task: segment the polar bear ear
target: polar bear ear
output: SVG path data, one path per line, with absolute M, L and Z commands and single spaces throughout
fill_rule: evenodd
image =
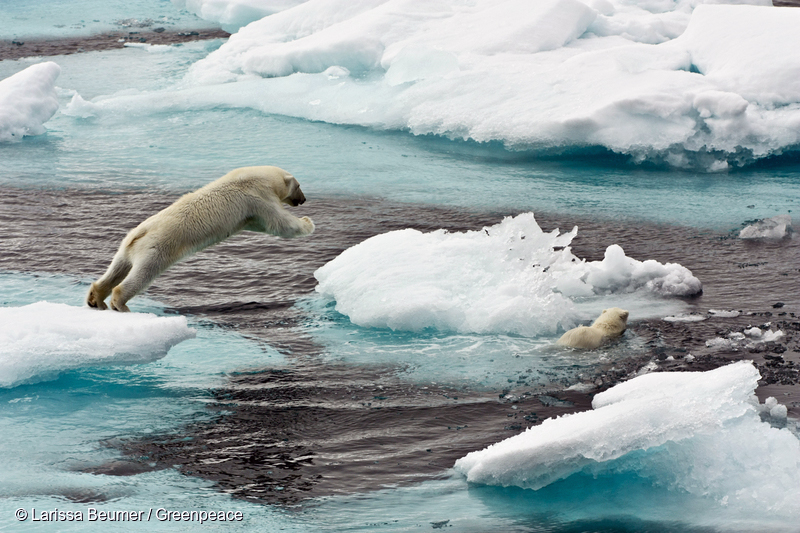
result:
M 601 312 L 601 315 L 606 313 L 607 311 L 607 309 L 603 309 Z
M 623 320 L 627 320 L 629 315 L 629 312 L 627 311 L 622 311 L 620 314 L 620 318 Z

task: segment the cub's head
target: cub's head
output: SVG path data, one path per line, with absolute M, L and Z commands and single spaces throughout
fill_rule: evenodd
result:
M 629 315 L 628 311 L 617 307 L 613 307 L 608 309 L 604 309 L 601 314 L 594 323 L 592 327 L 600 327 L 606 331 L 609 335 L 620 335 L 625 332 L 627 325 L 627 320 Z
M 284 177 L 284 190 L 281 199 L 282 202 L 292 206 L 297 206 L 304 203 L 306 199 L 297 180 L 292 175 L 287 173 Z

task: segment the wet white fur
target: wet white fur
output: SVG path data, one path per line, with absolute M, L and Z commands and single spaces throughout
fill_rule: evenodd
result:
M 595 349 L 611 339 L 621 336 L 625 332 L 627 325 L 628 311 L 615 307 L 603 310 L 601 314 L 591 326 L 580 326 L 566 332 L 557 342 L 558 345 L 566 346 L 583 349 Z
M 92 285 L 87 297 L 87 305 L 106 310 L 105 298 L 111 293 L 110 308 L 119 311 L 128 311 L 127 301 L 150 285 L 155 278 L 176 262 L 244 230 L 261 232 L 287 238 L 310 235 L 316 227 L 309 217 L 298 218 L 289 213 L 282 204 L 297 205 L 305 200 L 297 180 L 289 173 L 277 167 L 259 166 L 237 169 L 194 192 L 185 195 L 170 206 L 147 219 L 127 234 L 104 275 Z

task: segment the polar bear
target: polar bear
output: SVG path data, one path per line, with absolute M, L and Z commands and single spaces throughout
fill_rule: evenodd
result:
M 271 166 L 257 166 L 236 169 L 194 192 L 185 195 L 170 206 L 147 219 L 127 234 L 104 275 L 91 286 L 86 301 L 88 306 L 106 310 L 105 298 L 111 293 L 110 308 L 119 311 L 129 311 L 126 302 L 150 285 L 155 278 L 176 262 L 244 230 L 262 232 L 285 238 L 301 237 L 313 233 L 315 226 L 309 217 L 298 218 L 289 213 L 281 204 L 296 206 L 305 202 L 305 197 L 296 179 L 283 169 Z
M 595 349 L 611 339 L 621 336 L 626 329 L 629 312 L 620 308 L 614 307 L 602 311 L 600 315 L 591 326 L 580 326 L 566 332 L 557 342 L 558 345 L 566 346 L 583 349 Z

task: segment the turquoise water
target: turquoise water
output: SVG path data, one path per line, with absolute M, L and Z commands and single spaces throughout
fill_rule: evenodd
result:
M 169 0 L 113 0 L 102 2 L 91 0 L 54 1 L 50 0 L 28 0 L 24 2 L 3 1 L 0 6 L 0 33 L 3 39 L 21 39 L 83 36 L 109 31 L 132 31 L 151 30 L 158 27 L 183 30 L 189 29 L 206 28 L 212 25 L 189 13 L 177 11 Z
M 300 180 L 307 197 L 369 202 L 370 197 L 425 206 L 446 206 L 478 211 L 507 212 L 531 211 L 607 219 L 709 228 L 727 233 L 751 219 L 795 212 L 800 201 L 800 161 L 792 154 L 741 170 L 721 173 L 691 172 L 634 164 L 602 150 L 580 149 L 558 156 L 508 151 L 501 146 L 317 122 L 266 113 L 237 104 L 186 96 L 176 89 L 190 65 L 221 45 L 211 41 L 164 48 L 133 48 L 52 58 L 63 68 L 58 81 L 61 109 L 46 125 L 46 134 L 0 145 L 0 188 L 129 192 L 143 190 L 171 196 L 198 187 L 238 166 L 269 164 L 289 169 Z M 15 509 L 140 511 L 152 509 L 241 511 L 245 520 L 231 524 L 206 524 L 202 527 L 270 531 L 398 531 L 450 528 L 454 531 L 612 531 L 752 528 L 753 523 L 690 495 L 677 494 L 629 473 L 604 477 L 575 476 L 536 492 L 510 488 L 470 486 L 458 476 L 374 492 L 324 498 L 296 510 L 245 501 L 219 492 L 212 483 L 168 469 L 123 476 L 89 473 L 120 458 L 118 448 L 106 443 L 154 434 L 177 435 L 186 424 L 210 420 L 211 390 L 224 384 L 227 373 L 256 368 L 286 368 L 290 361 L 276 349 L 194 316 L 188 318 L 198 337 L 178 344 L 163 359 L 144 365 L 71 370 L 49 381 L 0 390 L 0 455 L 4 460 L 0 490 L 0 529 L 26 530 L 35 526 L 12 519 Z M 594 359 L 575 360 L 547 349 L 553 338 L 402 333 L 355 327 L 318 298 L 311 297 L 297 305 L 310 313 L 302 331 L 326 349 L 324 359 L 356 365 L 382 363 L 402 366 L 399 377 L 420 384 L 436 381 L 481 388 L 498 386 L 535 366 L 531 381 L 542 384 L 576 374 L 598 362 Z M 167 1 L 87 2 L 80 3 L 36 2 L 4 3 L 0 12 L 2 37 L 83 35 L 114 28 L 116 19 L 149 19 L 177 28 L 205 27 L 205 22 L 176 10 Z M 0 306 L 22 306 L 42 300 L 80 305 L 90 280 L 77 276 L 24 272 L 0 272 Z M 125 523 L 125 529 L 178 531 L 194 529 L 186 524 L 150 521 L 144 524 Z M 114 104 L 85 116 L 69 104 L 77 92 L 85 101 Z M 137 297 L 131 310 L 165 315 L 164 303 Z M 40 59 L 0 61 L 0 80 Z M 81 523 L 40 524 L 39 530 L 83 530 Z M 765 529 L 785 527 L 760 516 L 754 520 Z M 629 354 L 640 348 L 633 340 L 620 349 Z M 447 364 L 427 363 L 445 355 Z

